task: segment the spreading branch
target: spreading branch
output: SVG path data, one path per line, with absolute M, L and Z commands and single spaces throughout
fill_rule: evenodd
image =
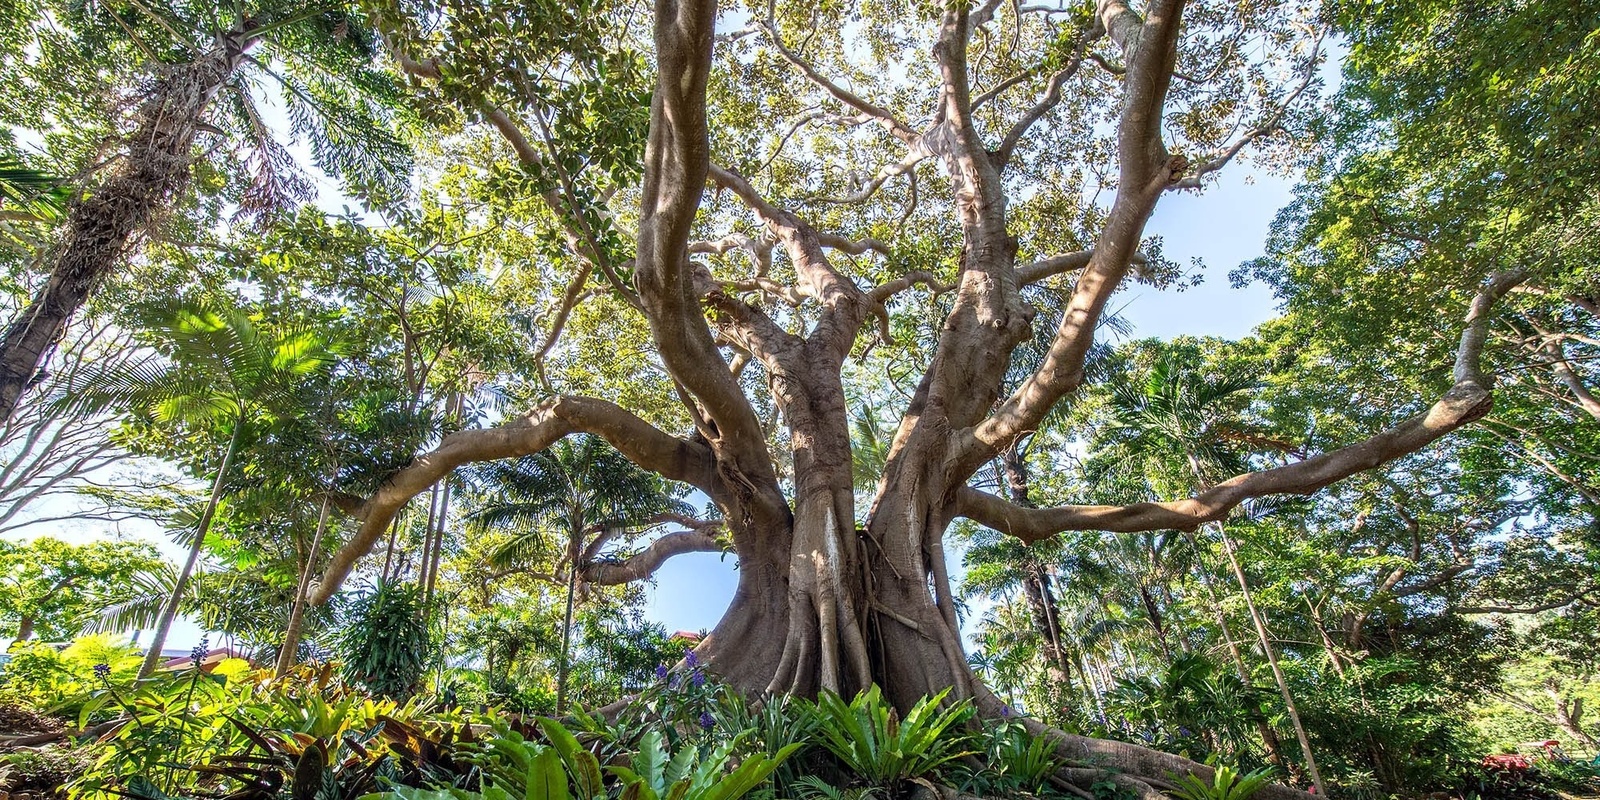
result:
M 711 453 L 705 445 L 671 436 L 611 402 L 587 397 L 560 396 L 515 420 L 493 428 L 466 430 L 447 435 L 434 450 L 415 458 L 408 466 L 391 475 L 375 493 L 353 508 L 347 503 L 339 504 L 361 522 L 356 533 L 330 560 L 312 597 L 312 603 L 325 604 L 338 590 L 357 562 L 381 540 L 398 512 L 416 495 L 427 490 L 460 466 L 470 463 L 525 456 L 540 452 L 568 434 L 583 432 L 600 436 L 637 465 L 668 478 L 688 483 L 715 497 L 722 494 Z
M 723 552 L 724 544 L 707 529 L 692 529 L 666 533 L 655 539 L 641 551 L 625 559 L 617 560 L 600 558 L 584 562 L 579 574 L 585 582 L 600 585 L 616 585 L 648 579 L 671 557 L 691 552 Z
M 993 494 L 965 486 L 957 490 L 954 502 L 956 513 L 1030 543 L 1070 529 L 1127 532 L 1167 529 L 1192 530 L 1202 524 L 1223 519 L 1232 509 L 1249 499 L 1278 494 L 1310 494 L 1342 479 L 1420 449 L 1488 413 L 1492 405 L 1492 385 L 1481 369 L 1481 353 L 1493 305 L 1526 276 L 1521 271 L 1496 274 L 1480 289 L 1471 304 L 1460 339 L 1454 371 L 1455 385 L 1426 411 L 1355 444 L 1280 467 L 1237 475 L 1189 498 L 1174 501 L 1140 503 L 1123 506 L 1075 505 L 1032 509 L 1009 502 Z
M 894 137 L 908 143 L 915 142 L 918 137 L 917 133 L 894 116 L 890 111 L 867 100 L 842 87 L 824 75 L 797 53 L 785 45 L 777 27 L 775 3 L 770 0 L 764 25 L 769 40 L 782 58 L 799 71 L 811 82 L 848 107 L 877 122 Z
M 1267 118 L 1241 136 L 1218 155 L 1197 165 L 1190 175 L 1173 183 L 1169 189 L 1200 189 L 1204 177 L 1221 169 L 1229 163 L 1246 147 L 1266 136 L 1282 130 L 1282 120 L 1292 106 L 1310 87 L 1315 77 L 1320 60 L 1320 50 L 1324 31 L 1319 30 L 1314 42 L 1301 80 Z
M 1163 108 L 1175 63 L 1183 0 L 1157 0 L 1149 5 L 1147 19 L 1142 20 L 1121 0 L 1102 0 L 1098 15 L 1111 40 L 1122 48 L 1128 59 L 1125 99 L 1117 130 L 1119 191 L 1089 258 L 1066 305 L 1053 342 L 1041 364 L 989 418 L 957 435 L 954 472 L 965 477 L 1028 431 L 1033 430 L 1059 399 L 1081 386 L 1086 360 L 1108 301 L 1130 271 L 1146 223 L 1163 191 L 1184 174 L 1186 160 L 1168 154 L 1160 138 Z

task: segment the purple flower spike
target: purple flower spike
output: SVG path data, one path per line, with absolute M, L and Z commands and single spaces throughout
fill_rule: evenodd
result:
M 1012 711 L 1008 705 L 1003 705 L 1000 712 L 1002 718 L 1008 718 L 1012 716 Z
M 685 663 L 689 668 L 693 669 L 699 666 L 700 662 L 696 653 L 691 650 L 686 653 L 685 658 Z
M 678 673 L 672 673 L 668 679 L 668 688 L 674 689 L 678 686 L 680 677 Z
M 703 687 L 707 680 L 704 672 L 696 670 L 691 676 L 691 682 L 695 688 L 699 688 Z
M 92 668 L 94 675 L 99 679 L 103 681 L 108 679 L 111 673 L 111 669 L 108 664 L 102 663 L 97 663 Z
M 203 636 L 191 651 L 190 656 L 193 665 L 197 668 L 209 652 L 208 637 Z
M 655 670 L 655 674 L 658 680 L 666 681 L 667 680 L 669 673 L 668 667 L 664 665 L 658 665 Z
M 715 717 L 709 712 L 703 712 L 700 716 L 698 721 L 701 727 L 706 730 L 711 730 L 715 725 Z

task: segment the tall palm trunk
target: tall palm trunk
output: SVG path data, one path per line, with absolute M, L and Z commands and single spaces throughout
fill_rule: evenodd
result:
M 0 419 L 8 419 L 72 317 L 130 250 L 129 239 L 154 219 L 165 204 L 183 192 L 191 177 L 191 148 L 208 106 L 241 62 L 252 39 L 248 31 L 232 31 L 219 37 L 218 46 L 190 63 L 171 68 L 136 113 L 136 127 L 127 138 L 127 147 L 105 181 L 70 205 L 61 242 L 49 258 L 50 277 L 28 305 L 22 309 L 0 337 Z
M 297 587 L 282 645 L 279 652 L 274 672 L 275 676 L 283 676 L 294 665 L 302 632 L 307 596 L 330 513 L 330 496 L 325 494 L 321 507 L 315 534 Z
M 235 419 L 234 429 L 221 463 L 218 468 L 207 504 L 198 523 L 194 540 L 185 563 L 174 584 L 172 593 L 165 604 L 145 658 L 137 676 L 141 678 L 150 676 L 159 664 L 163 647 L 197 563 L 220 501 L 226 475 L 236 453 L 244 426 L 244 418 Z
M 565 713 L 569 666 L 575 599 L 575 591 L 579 567 L 578 560 L 581 542 L 581 529 L 574 529 L 569 542 L 568 571 L 561 649 L 558 667 L 557 686 L 557 714 Z
M 1235 547 L 1224 526 L 1218 523 L 1217 527 L 1232 569 L 1238 581 L 1264 654 L 1268 661 L 1292 724 L 1313 785 L 1319 795 L 1325 795 L 1320 773 L 1313 754 L 1306 731 L 1271 642 L 1264 618 L 1255 603 L 1247 578 L 1237 558 Z

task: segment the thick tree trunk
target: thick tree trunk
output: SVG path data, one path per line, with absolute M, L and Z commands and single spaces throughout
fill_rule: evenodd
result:
M 818 551 L 803 542 L 816 541 L 816 534 L 800 530 L 768 531 L 756 538 L 764 544 L 788 541 L 793 545 L 787 552 L 777 547 L 740 551 L 739 586 L 729 611 L 696 651 L 712 670 L 741 691 L 758 695 L 776 689 L 809 694 L 834 685 L 847 696 L 862 688 L 851 673 L 847 657 L 832 661 L 840 672 L 830 678 L 820 672 L 829 635 L 837 643 L 859 635 L 870 658 L 870 676 L 892 702 L 903 708 L 930 694 L 949 688 L 954 696 L 974 699 L 985 716 L 1000 718 L 1004 703 L 978 681 L 967 667 L 954 619 L 941 608 L 939 597 L 948 597 L 948 582 L 932 559 L 944 557 L 924 549 L 918 532 L 916 550 L 924 554 L 915 565 L 889 560 L 890 547 L 878 547 L 877 540 L 913 542 L 913 530 L 880 527 L 861 536 L 859 557 L 844 562 L 829 589 L 816 588 L 814 564 Z M 1161 781 L 1173 774 L 1193 773 L 1209 781 L 1210 767 L 1182 758 L 1132 744 L 1075 736 L 1026 720 L 1036 734 L 1056 738 L 1061 753 L 1075 763 Z M 853 621 L 831 616 L 834 629 L 827 631 L 816 598 L 844 596 L 864 585 L 872 585 L 870 600 L 856 596 L 869 611 Z M 1279 785 L 1262 789 L 1261 800 L 1289 800 L 1307 795 Z M 842 625 L 857 625 L 855 635 L 842 629 Z M 793 649 L 798 653 L 793 660 L 785 656 Z M 773 602 L 784 596 L 791 602 Z
M 21 617 L 15 639 L 15 641 L 20 642 L 30 640 L 34 634 L 35 618 L 31 615 Z
M 238 448 L 245 421 L 239 419 L 234 421 L 234 430 L 216 474 L 208 501 L 196 528 L 195 537 L 184 565 L 175 581 L 172 592 L 164 605 L 149 647 L 138 674 L 139 679 L 153 674 L 160 661 L 163 647 L 202 551 L 205 539 L 220 501 L 227 473 Z
M 0 419 L 9 418 L 21 397 L 46 362 L 51 348 L 63 333 L 70 319 L 130 250 L 129 239 L 153 220 L 166 204 L 183 192 L 191 176 L 191 148 L 210 102 L 240 64 L 251 41 L 247 32 L 234 31 L 219 37 L 218 46 L 189 64 L 171 67 L 139 109 L 125 149 L 105 181 L 71 203 L 61 240 L 49 260 L 50 277 L 0 336 Z

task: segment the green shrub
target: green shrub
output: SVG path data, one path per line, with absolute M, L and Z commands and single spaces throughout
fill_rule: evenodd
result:
M 413 584 L 383 583 L 375 590 L 361 594 L 349 607 L 350 622 L 342 631 L 337 643 L 345 679 L 364 686 L 374 694 L 399 700 L 411 697 L 420 690 L 428 663 L 426 654 L 432 651 L 421 589 Z
M 905 780 L 924 776 L 955 760 L 976 753 L 968 748 L 970 742 L 962 727 L 975 713 L 969 700 L 944 705 L 949 689 L 921 700 L 901 719 L 898 713 L 882 696 L 880 689 L 875 684 L 847 704 L 838 695 L 823 691 L 814 707 L 821 743 L 853 772 L 870 783 L 893 788 Z
M 1049 737 L 1031 735 L 1020 722 L 1007 720 L 987 730 L 987 768 L 984 772 L 992 784 L 1004 790 L 1038 793 L 1044 789 L 1050 776 L 1059 770 L 1063 763 L 1056 750 L 1056 741 Z
M 119 685 L 131 685 L 142 660 L 141 649 L 123 643 L 113 636 L 102 634 L 79 638 L 60 652 L 50 645 L 34 642 L 19 643 L 11 649 L 11 659 L 0 673 L 0 700 L 50 714 L 76 719 L 94 694 L 107 681 Z M 97 665 L 103 665 L 104 679 L 96 672 Z
M 1264 768 L 1242 774 L 1227 765 L 1219 765 L 1214 768 L 1212 779 L 1209 783 L 1190 773 L 1174 778 L 1174 787 L 1170 792 L 1176 800 L 1248 800 L 1257 792 L 1272 781 L 1274 769 Z

